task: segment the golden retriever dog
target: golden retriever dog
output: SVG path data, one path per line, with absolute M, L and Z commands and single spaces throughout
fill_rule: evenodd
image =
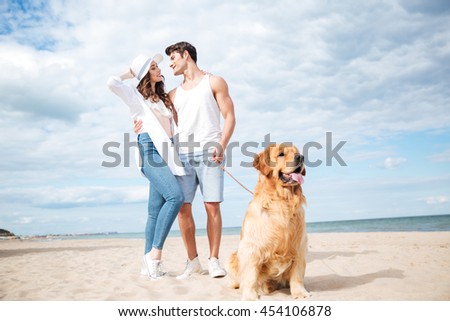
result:
M 305 298 L 309 295 L 304 286 L 304 277 L 306 265 L 307 237 L 303 206 L 306 202 L 301 186 L 305 173 L 304 158 L 293 144 L 280 144 L 269 146 L 255 157 L 253 166 L 260 172 L 253 199 L 249 204 L 243 223 L 238 250 L 231 255 L 229 265 L 229 274 L 235 288 L 242 288 L 242 300 L 257 300 L 260 294 L 267 294 L 275 290 L 289 286 L 293 298 Z

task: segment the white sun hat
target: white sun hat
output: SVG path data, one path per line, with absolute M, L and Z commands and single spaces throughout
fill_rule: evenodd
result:
M 163 56 L 161 54 L 157 54 L 152 57 L 154 58 L 152 58 L 142 54 L 133 59 L 133 60 L 130 67 L 133 73 L 138 80 L 139 81 L 141 81 L 143 77 L 147 74 L 150 65 L 152 61 L 153 61 L 158 64 L 163 60 Z

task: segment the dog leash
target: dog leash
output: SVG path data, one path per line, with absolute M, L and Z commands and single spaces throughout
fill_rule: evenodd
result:
M 253 195 L 254 193 L 251 191 L 240 182 L 228 171 L 221 165 L 219 163 L 220 168 L 226 173 L 235 181 L 243 188 L 251 194 Z

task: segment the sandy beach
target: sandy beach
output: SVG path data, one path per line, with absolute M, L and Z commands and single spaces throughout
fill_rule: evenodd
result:
M 170 273 L 165 279 L 154 281 L 139 275 L 144 241 L 127 239 L 69 240 L 38 241 L 34 240 L 14 240 L 0 241 L 0 300 L 136 300 L 161 300 L 165 301 L 196 300 L 232 301 L 240 299 L 240 291 L 229 288 L 229 278 L 211 279 L 205 270 L 205 275 L 195 275 L 189 279 L 180 281 L 174 278 L 184 269 L 185 253 L 181 238 L 175 237 L 167 239 L 164 254 L 164 269 Z M 404 232 L 400 233 L 350 233 L 310 234 L 308 260 L 305 282 L 306 288 L 313 294 L 307 301 L 348 300 L 428 300 L 450 300 L 450 232 Z M 220 260 L 226 265 L 230 254 L 237 248 L 240 236 L 223 236 Z M 203 268 L 207 267 L 208 246 L 207 237 L 198 237 L 199 253 Z M 262 297 L 261 300 L 286 301 L 291 299 L 288 289 L 283 289 Z

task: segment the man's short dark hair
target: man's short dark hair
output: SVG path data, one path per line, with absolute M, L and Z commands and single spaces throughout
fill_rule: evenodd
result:
M 170 56 L 173 52 L 177 52 L 181 55 L 185 52 L 183 51 L 188 51 L 189 54 L 195 63 L 197 63 L 197 55 L 196 48 L 189 43 L 182 41 L 184 42 L 179 42 L 170 46 L 168 46 L 165 50 L 166 55 Z

